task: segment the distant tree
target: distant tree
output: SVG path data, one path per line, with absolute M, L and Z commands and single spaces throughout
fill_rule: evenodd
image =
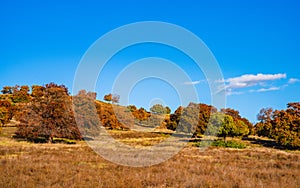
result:
M 296 116 L 300 117 L 300 102 L 294 102 L 292 103 L 288 103 L 287 106 L 287 112 Z
M 154 104 L 150 109 L 151 112 L 157 114 L 165 114 L 165 107 L 163 105 L 159 104 Z
M 104 100 L 108 102 L 111 102 L 112 100 L 113 95 L 112 94 L 108 94 L 104 96 Z
M 15 103 L 26 103 L 30 101 L 30 96 L 28 92 L 29 92 L 29 87 L 27 86 L 21 86 L 21 87 L 17 85 L 14 88 L 13 86 L 12 101 Z
M 170 114 L 171 113 L 171 109 L 167 106 L 165 108 L 165 112 L 166 114 Z
M 119 95 L 115 94 L 112 96 L 111 102 L 112 100 L 112 103 L 119 103 L 120 97 Z
M 155 114 L 170 114 L 171 110 L 168 106 L 164 107 L 163 105 L 159 104 L 154 104 L 150 109 L 151 112 Z
M 150 113 L 145 110 L 145 109 L 141 107 L 142 108 L 140 108 L 132 113 L 135 118 L 140 122 L 147 120 L 151 115 Z
M 117 103 L 119 103 L 120 96 L 116 94 L 114 94 L 114 95 L 110 93 L 110 94 L 105 95 L 103 99 L 108 102 Z
M 137 107 L 134 105 L 128 105 L 127 108 L 129 112 L 133 112 L 137 110 Z
M 270 121 L 273 114 L 273 109 L 271 108 L 263 108 L 263 110 L 262 108 L 257 116 L 257 118 L 260 122 L 264 122 L 262 123 Z
M 2 90 L 0 91 L 4 94 L 12 94 L 13 92 L 13 88 L 10 86 L 4 86 Z
M 239 111 L 229 108 L 225 108 L 227 109 L 221 109 L 221 113 L 223 113 L 232 117 L 233 118 L 237 119 L 241 118 L 241 117 L 239 113 Z
M 181 106 L 177 108 L 173 114 L 170 114 L 170 117 L 165 119 L 166 128 L 172 130 L 176 130 L 177 127 L 180 120 L 181 114 L 184 108 Z

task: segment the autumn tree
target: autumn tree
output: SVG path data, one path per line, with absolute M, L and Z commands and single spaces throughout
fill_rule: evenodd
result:
M 11 103 L 5 100 L 0 100 L 0 133 L 1 131 L 1 127 L 5 124 L 9 122 L 12 118 L 13 114 L 13 111 Z
M 290 148 L 300 148 L 300 111 L 300 103 L 288 103 L 286 110 L 278 110 L 266 109 L 262 109 L 258 115 L 259 122 L 255 125 L 256 133 L 260 136 L 265 136 L 274 139 L 278 143 L 283 146 Z
M 13 88 L 10 86 L 4 86 L 2 90 L 0 91 L 4 94 L 12 94 L 13 92 Z
M 26 103 L 30 101 L 29 88 L 30 87 L 25 85 L 20 87 L 21 86 L 16 85 L 16 86 L 12 88 L 12 101 L 15 103 Z
M 199 116 L 199 112 L 200 110 L 199 105 L 198 105 L 194 103 L 190 103 L 187 107 L 183 108 L 182 113 L 181 111 L 180 119 L 177 126 L 176 131 L 190 134 L 194 134 L 196 130 L 197 124 L 198 126 Z
M 118 106 L 114 106 L 114 104 L 106 103 L 98 101 L 96 101 L 96 107 L 97 113 L 101 122 L 101 125 L 109 129 L 128 129 L 128 127 L 119 121 L 119 120 L 116 113 L 121 113 L 121 111 L 124 113 L 127 113 L 123 111 L 127 108 L 123 108 L 123 110 L 120 110 L 119 110 Z
M 87 92 L 86 90 L 82 90 L 78 92 L 78 94 L 73 97 L 73 104 L 75 115 L 77 125 L 79 129 L 83 136 L 87 138 L 91 138 L 99 135 L 100 121 L 99 117 L 97 113 L 95 101 L 96 97 L 96 93 L 94 92 Z
M 207 127 L 212 114 L 216 113 L 217 111 L 217 110 L 214 106 L 205 104 L 199 104 L 200 111 L 199 112 L 199 119 L 198 124 L 196 128 L 196 133 L 194 133 L 198 135 L 202 135 L 204 134 Z
M 33 85 L 32 87 L 31 85 L 31 91 L 32 89 L 31 95 L 32 97 L 41 98 L 44 94 L 46 88 L 42 86 L 37 85 Z
M 137 110 L 136 110 L 132 113 L 135 118 L 136 119 L 141 123 L 143 121 L 147 120 L 151 115 L 150 113 L 145 110 L 145 109 L 141 107 L 142 108 L 140 108 Z
M 178 124 L 180 119 L 181 113 L 183 109 L 183 107 L 181 106 L 179 106 L 172 115 L 171 113 L 170 116 L 165 118 L 164 123 L 166 128 L 174 131 L 175 130 L 176 130 Z
M 196 129 L 194 131 L 194 136 L 205 134 L 204 133 L 207 127 L 211 114 L 216 113 L 217 109 L 211 105 L 201 104 L 190 103 L 187 108 L 186 110 L 185 108 L 181 106 L 177 108 L 175 112 L 171 114 L 169 119 L 166 119 L 166 125 L 168 129 L 175 130 L 177 127 L 180 121 L 187 125 L 189 124 Z M 182 130 L 182 126 L 178 129 Z M 198 116 L 195 114 L 198 113 Z
M 137 110 L 137 107 L 134 105 L 128 105 L 127 108 L 128 112 L 133 112 Z
M 265 136 L 271 138 L 273 138 L 273 131 L 272 124 L 273 110 L 272 108 L 262 108 L 257 116 L 257 118 L 260 122 L 255 125 L 255 131 L 257 135 L 261 136 Z
M 40 89 L 43 91 L 43 95 L 38 95 L 33 98 L 31 102 L 24 107 L 19 115 L 20 124 L 16 133 L 17 136 L 27 138 L 30 140 L 42 137 L 48 142 L 52 142 L 54 137 L 66 138 L 75 139 L 80 139 L 82 138 L 75 121 L 74 115 L 72 109 L 72 105 L 70 95 L 69 97 L 67 88 L 63 85 L 59 85 L 51 83 Z
M 108 102 L 111 102 L 112 100 L 113 95 L 112 94 L 109 94 L 105 95 L 103 99 Z

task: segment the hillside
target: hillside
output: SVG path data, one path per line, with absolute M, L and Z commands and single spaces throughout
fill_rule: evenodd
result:
M 222 137 L 225 142 L 227 137 L 236 137 L 240 138 L 252 135 L 257 135 L 267 137 L 273 139 L 284 148 L 291 149 L 298 149 L 300 146 L 300 115 L 299 111 L 300 107 L 299 103 L 289 103 L 287 110 L 262 109 L 258 116 L 260 121 L 254 126 L 245 118 L 240 116 L 239 111 L 234 109 L 218 109 L 210 105 L 190 103 L 187 107 L 180 106 L 170 115 L 170 109 L 159 104 L 153 105 L 150 113 L 142 107 L 138 109 L 135 105 L 123 106 L 118 104 L 120 96 L 109 94 L 104 96 L 105 102 L 96 100 L 98 94 L 83 90 L 74 96 L 70 96 L 67 87 L 53 83 L 49 83 L 44 86 L 16 86 L 12 87 L 8 86 L 4 87 L 0 96 L 0 120 L 1 126 L 11 126 L 13 121 L 18 123 L 15 137 L 24 138 L 29 141 L 39 141 L 52 142 L 54 138 L 62 138 L 80 140 L 84 138 L 92 139 L 99 135 L 101 126 L 107 129 L 120 130 L 133 130 L 145 132 L 154 132 L 156 131 L 173 132 L 190 135 L 190 137 L 199 138 L 207 136 L 215 136 Z

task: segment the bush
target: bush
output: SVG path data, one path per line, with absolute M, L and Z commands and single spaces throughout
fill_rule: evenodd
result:
M 204 140 L 206 141 L 202 141 L 194 144 L 194 146 L 199 147 L 206 147 L 211 146 L 220 147 L 233 148 L 242 149 L 246 148 L 246 145 L 244 143 L 233 140 L 226 141 L 222 140 L 213 140 L 215 141 L 209 140 Z

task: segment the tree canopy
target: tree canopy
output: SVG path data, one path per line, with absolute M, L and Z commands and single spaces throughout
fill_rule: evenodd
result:
M 276 142 L 283 146 L 291 148 L 300 148 L 300 103 L 297 103 L 287 103 L 287 110 L 274 110 L 271 108 L 265 108 L 261 110 L 257 117 L 259 121 L 255 126 L 256 134 L 260 136 L 264 136 L 270 138 L 275 139 Z

